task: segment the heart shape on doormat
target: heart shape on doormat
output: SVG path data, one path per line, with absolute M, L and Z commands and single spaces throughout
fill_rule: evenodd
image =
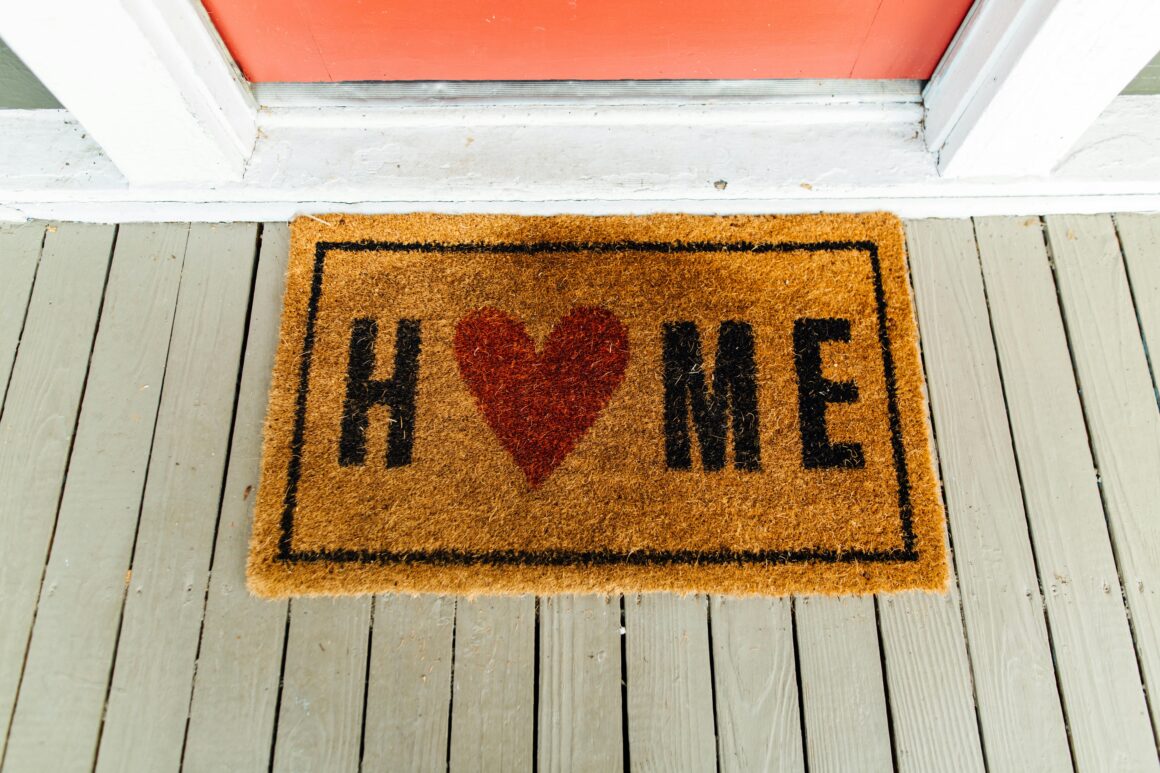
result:
M 627 328 L 615 314 L 601 307 L 575 307 L 552 328 L 539 354 L 523 323 L 495 308 L 485 307 L 475 310 L 457 323 L 454 344 L 460 373 L 490 428 L 524 473 L 531 488 L 537 488 L 572 451 L 580 437 L 589 429 L 621 383 L 629 358 Z

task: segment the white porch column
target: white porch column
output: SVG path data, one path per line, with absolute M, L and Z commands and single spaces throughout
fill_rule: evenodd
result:
M 937 154 L 940 172 L 947 176 L 1019 176 L 1047 174 L 1135 74 L 1160 50 L 1160 4 L 1154 0 L 978 0 L 925 92 L 927 145 Z
M 212 29 L 199 2 L 189 0 L 0 0 L 0 35 L 102 147 L 132 184 L 225 182 L 240 179 L 256 138 L 256 105 Z

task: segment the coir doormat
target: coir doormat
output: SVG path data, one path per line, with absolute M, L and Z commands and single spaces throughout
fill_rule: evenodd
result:
M 416 215 L 378 217 L 330 216 L 295 221 L 281 333 L 271 393 L 249 571 L 252 590 L 267 596 L 405 591 L 482 592 L 692 591 L 728 593 L 845 592 L 943 588 L 946 575 L 945 540 L 900 222 L 891 215 L 768 217 L 543 217 Z

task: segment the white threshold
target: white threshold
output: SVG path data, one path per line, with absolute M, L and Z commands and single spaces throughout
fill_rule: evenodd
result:
M 341 107 L 345 108 L 438 106 L 565 105 L 688 104 L 698 102 L 756 101 L 766 104 L 921 103 L 924 81 L 903 79 L 743 79 L 739 80 L 677 79 L 673 80 L 497 81 L 390 81 L 319 83 L 254 83 L 250 87 L 257 103 L 268 108 Z
M 293 99 L 283 108 L 269 90 L 257 115 L 258 138 L 240 181 L 130 185 L 67 111 L 0 111 L 0 220 L 35 218 L 101 221 L 209 220 L 284 220 L 300 213 L 346 212 L 467 211 L 530 213 L 643 213 L 659 211 L 726 213 L 890 210 L 909 217 L 1160 210 L 1160 97 L 1126 96 L 1117 99 L 1048 176 L 983 178 L 943 177 L 923 135 L 923 104 L 906 93 L 823 101 L 794 94 L 610 95 L 600 104 L 568 99 L 568 94 L 513 94 L 484 100 L 473 94 L 401 95 L 394 101 L 371 94 L 362 106 L 357 95 L 306 108 Z

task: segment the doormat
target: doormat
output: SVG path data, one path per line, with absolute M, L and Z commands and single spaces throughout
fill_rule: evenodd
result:
M 900 222 L 893 215 L 561 217 L 415 215 L 368 217 L 335 215 L 295 220 L 278 353 L 272 382 L 248 576 L 251 590 L 263 596 L 384 592 L 517 593 L 678 591 L 737 594 L 848 593 L 944 588 L 947 574 L 945 536 Z

